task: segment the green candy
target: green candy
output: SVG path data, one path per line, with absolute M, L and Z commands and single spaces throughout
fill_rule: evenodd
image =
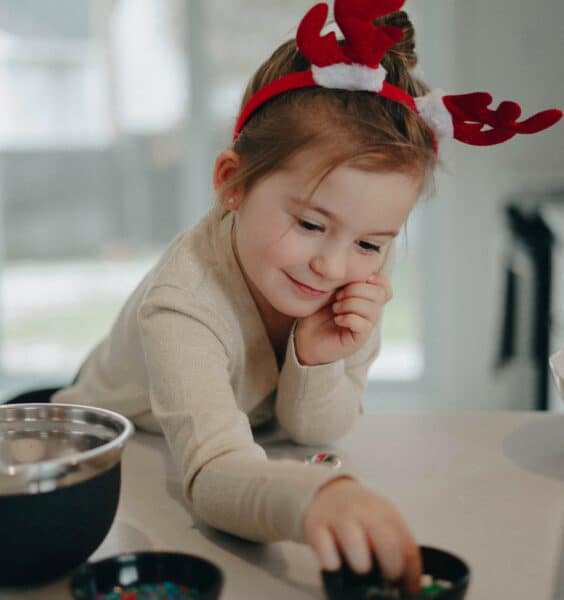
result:
M 376 598 L 401 598 L 402 596 L 400 590 L 392 584 L 388 582 L 384 582 L 382 587 L 375 585 L 371 585 L 365 588 L 364 595 L 365 600 Z M 416 598 L 435 598 L 448 587 L 437 582 L 431 583 L 431 584 L 421 588 L 420 593 Z
M 422 597 L 428 597 L 432 598 L 433 597 L 437 594 L 443 591 L 444 588 L 438 584 L 434 583 L 430 586 L 426 587 L 421 590 L 421 593 Z

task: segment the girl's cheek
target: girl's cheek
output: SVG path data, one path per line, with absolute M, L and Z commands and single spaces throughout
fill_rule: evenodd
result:
M 307 238 L 294 230 L 290 230 L 287 235 L 280 239 L 280 243 L 278 245 L 278 252 L 285 257 L 285 258 L 299 263 L 308 261 L 315 252 L 315 242 L 312 240 Z
M 371 275 L 380 270 L 383 260 L 379 258 L 377 259 L 369 260 L 359 257 L 359 259 L 354 259 L 351 261 L 347 279 L 350 282 L 364 282 L 368 280 Z
M 302 261 L 300 249 L 296 243 L 292 243 L 292 240 L 286 236 L 283 238 L 278 240 L 267 248 L 264 257 L 269 263 L 284 266 L 288 266 L 301 263 Z

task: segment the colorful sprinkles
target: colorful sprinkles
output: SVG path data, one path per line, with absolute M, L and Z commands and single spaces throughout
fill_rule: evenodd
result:
M 440 579 L 434 579 L 431 575 L 425 574 L 421 576 L 421 589 L 417 598 L 423 599 L 428 598 L 437 598 L 441 592 L 452 587 L 452 582 Z M 370 585 L 366 587 L 364 598 L 367 600 L 378 598 L 379 599 L 383 598 L 398 599 L 403 597 L 400 590 L 394 585 L 389 582 L 385 582 L 383 586 L 375 585 Z
M 336 469 L 342 465 L 340 458 L 336 454 L 326 453 L 320 453 L 316 454 L 307 456 L 305 462 L 308 464 L 318 464 L 320 463 L 329 465 Z
M 112 591 L 96 595 L 96 600 L 195 600 L 201 598 L 200 591 L 193 586 L 178 585 L 171 582 L 165 581 L 165 582 L 154 584 L 143 584 L 123 587 L 119 586 L 115 586 Z

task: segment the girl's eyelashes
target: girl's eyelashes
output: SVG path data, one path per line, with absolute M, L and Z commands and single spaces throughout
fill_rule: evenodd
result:
M 298 219 L 298 222 L 301 227 L 309 231 L 317 231 L 317 230 L 321 231 L 322 228 L 319 226 L 309 222 L 302 219 Z
M 322 227 L 308 221 L 302 219 L 298 219 L 298 223 L 300 227 L 308 231 L 322 231 Z M 359 244 L 362 249 L 370 252 L 381 253 L 381 247 L 370 243 L 361 241 Z
M 371 252 L 375 252 L 380 253 L 381 249 L 381 246 L 377 246 L 373 244 L 371 244 L 367 242 L 360 242 L 359 244 L 362 248 Z M 361 245 L 364 244 L 364 246 Z

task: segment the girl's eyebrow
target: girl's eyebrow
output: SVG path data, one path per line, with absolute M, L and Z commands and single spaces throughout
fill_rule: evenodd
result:
M 323 207 L 315 205 L 307 205 L 307 208 L 318 212 L 322 214 L 337 223 L 342 225 L 343 223 L 339 216 L 330 211 Z M 371 236 L 385 236 L 396 237 L 399 232 L 397 231 L 388 231 L 384 232 L 371 232 L 364 235 Z M 304 206 L 306 205 L 306 202 L 300 198 L 296 197 L 292 197 L 292 201 L 297 204 Z

